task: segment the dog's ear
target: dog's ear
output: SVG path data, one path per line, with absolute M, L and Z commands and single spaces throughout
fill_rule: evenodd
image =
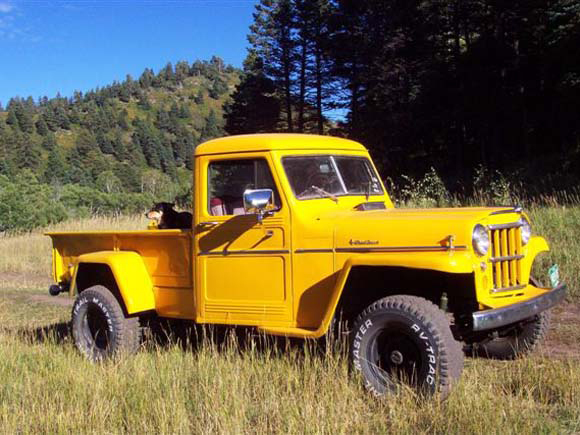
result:
M 174 208 L 175 207 L 175 203 L 167 203 L 169 207 Z

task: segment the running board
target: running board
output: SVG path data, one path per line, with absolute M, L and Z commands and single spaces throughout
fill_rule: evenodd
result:
M 305 338 L 319 338 L 320 336 L 318 329 L 313 329 L 290 327 L 269 327 L 265 326 L 263 327 L 257 327 L 258 331 L 273 335 L 290 337 Z

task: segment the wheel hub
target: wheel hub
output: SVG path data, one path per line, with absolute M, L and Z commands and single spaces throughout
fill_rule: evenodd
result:
M 403 359 L 403 355 L 400 351 L 396 350 L 393 350 L 390 355 L 391 362 L 396 365 L 399 365 L 403 363 L 404 357 Z

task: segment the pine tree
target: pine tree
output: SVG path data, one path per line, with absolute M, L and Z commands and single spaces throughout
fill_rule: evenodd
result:
M 98 149 L 98 143 L 93 133 L 85 130 L 80 132 L 77 137 L 75 143 L 75 148 L 78 152 L 81 157 L 86 157 L 90 152 Z
M 171 125 L 171 122 L 169 113 L 162 108 L 157 112 L 156 125 L 156 127 L 163 130 L 169 130 Z
M 59 127 L 63 129 L 68 130 L 70 127 L 70 122 L 67 115 L 66 110 L 60 105 L 56 107 L 55 111 L 55 115 L 56 121 Z
M 148 68 L 146 68 L 142 74 L 139 79 L 139 84 L 142 89 L 147 89 L 152 86 L 154 79 L 154 74 L 152 70 Z
M 57 147 L 57 143 L 55 135 L 51 133 L 49 133 L 44 137 L 42 142 L 41 145 L 45 150 L 49 150 L 49 151 L 53 150 Z
M 49 130 L 47 125 L 42 116 L 39 116 L 35 124 L 37 133 L 42 136 L 48 135 L 49 131 Z
M 162 145 L 158 136 L 151 125 L 142 120 L 138 120 L 135 125 L 135 131 L 133 134 L 133 143 L 140 148 L 149 166 L 158 169 L 161 167 L 161 162 L 159 153 Z
M 222 94 L 223 95 L 228 90 L 227 86 L 218 76 L 213 82 L 208 94 L 212 98 L 216 100 L 218 100 Z
M 201 132 L 200 142 L 204 142 L 211 139 L 220 137 L 224 134 L 222 130 L 218 123 L 214 110 L 212 109 L 209 114 L 207 120 L 206 118 L 206 123 Z
M 197 105 L 203 105 L 204 103 L 204 97 L 202 89 L 200 88 L 197 92 L 195 96 L 194 100 Z
M 119 113 L 117 120 L 117 124 L 120 128 L 124 130 L 128 130 L 129 128 L 128 116 L 128 112 L 126 109 L 122 109 Z
M 58 183 L 65 183 L 69 181 L 68 176 L 68 166 L 62 152 L 59 148 L 54 147 L 49 151 L 47 163 L 43 176 L 44 181 L 51 184 Z
M 113 151 L 115 156 L 117 160 L 122 161 L 127 158 L 127 152 L 123 138 L 121 133 L 118 129 L 115 133 L 114 138 L 112 142 Z
M 9 110 L 8 113 L 6 121 L 6 125 L 7 124 L 15 128 L 19 128 L 18 117 L 17 119 L 16 114 L 14 110 Z
M 254 22 L 250 28 L 248 39 L 252 47 L 263 60 L 267 77 L 272 78 L 281 96 L 286 123 L 286 130 L 292 132 L 294 128 L 293 113 L 293 86 L 296 69 L 295 61 L 296 55 L 296 42 L 293 37 L 294 29 L 294 10 L 291 0 L 281 0 L 275 2 L 271 0 L 261 0 L 254 14 Z
M 187 103 L 183 103 L 180 108 L 178 117 L 182 119 L 187 119 L 191 118 L 191 111 L 188 104 Z
M 139 107 L 144 110 L 149 110 L 151 109 L 151 105 L 147 96 L 145 92 L 140 92 L 138 98 L 138 103 L 137 101 L 138 107 Z
M 168 112 L 170 118 L 171 117 L 178 118 L 179 116 L 179 108 L 176 102 L 173 102 L 173 103 L 170 108 L 169 113 Z
M 232 95 L 232 99 L 224 108 L 224 115 L 226 122 L 225 129 L 228 134 L 243 134 L 276 131 L 280 115 L 280 104 L 275 94 L 275 84 L 264 73 L 262 60 L 255 51 L 250 51 L 244 62 L 244 72 L 240 83 Z
M 107 154 L 113 154 L 113 147 L 111 142 L 106 136 L 103 131 L 99 131 L 96 135 L 96 141 L 102 153 Z
M 50 131 L 54 132 L 58 130 L 58 123 L 53 105 L 48 105 L 43 112 L 42 115 L 43 118 Z
M 175 78 L 178 83 L 182 83 L 189 74 L 189 65 L 187 61 L 180 61 L 176 64 L 175 69 Z
M 168 84 L 174 82 L 175 78 L 174 70 L 171 62 L 168 62 L 161 72 L 159 74 L 164 82 L 164 83 Z
M 37 146 L 32 142 L 30 136 L 24 136 L 24 139 L 20 146 L 16 162 L 18 169 L 22 169 L 26 168 L 36 173 L 37 173 L 42 163 L 42 158 L 41 153 Z

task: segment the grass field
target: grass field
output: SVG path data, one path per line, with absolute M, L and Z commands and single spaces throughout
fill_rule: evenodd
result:
M 462 380 L 446 402 L 421 401 L 408 391 L 378 400 L 363 391 L 349 374 L 343 347 L 327 348 L 319 344 L 267 340 L 248 331 L 225 332 L 225 338 L 206 337 L 213 331 L 199 328 L 172 340 L 148 339 L 139 354 L 100 364 L 92 364 L 84 360 L 74 349 L 68 328 L 71 302 L 65 297 L 49 298 L 46 289 L 50 281 L 50 241 L 39 232 L 20 236 L 0 237 L 0 320 L 0 425 L 3 433 L 66 432 L 263 433 L 267 432 L 316 433 L 418 433 L 576 433 L 580 432 L 580 301 L 578 270 L 580 265 L 580 207 L 532 208 L 531 215 L 535 232 L 546 235 L 553 249 L 540 268 L 557 261 L 571 290 L 567 304 L 555 310 L 553 327 L 544 346 L 532 357 L 512 362 L 467 359 Z M 139 218 L 128 217 L 116 219 L 95 219 L 59 225 L 59 229 L 120 229 L 143 228 L 146 223 Z

